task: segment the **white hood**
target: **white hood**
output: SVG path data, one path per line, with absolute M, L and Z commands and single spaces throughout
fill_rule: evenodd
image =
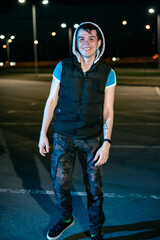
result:
M 105 40 L 104 35 L 100 27 L 96 24 L 92 22 L 84 22 L 80 24 L 75 31 L 73 37 L 72 51 L 73 53 L 77 58 L 78 62 L 80 62 L 80 54 L 78 50 L 77 51 L 76 37 L 77 29 L 78 31 L 79 27 L 85 24 L 91 24 L 98 28 L 101 34 L 102 39 L 101 48 L 100 46 L 100 51 L 97 51 L 97 53 L 94 63 L 95 63 L 100 59 L 103 54 L 105 50 Z

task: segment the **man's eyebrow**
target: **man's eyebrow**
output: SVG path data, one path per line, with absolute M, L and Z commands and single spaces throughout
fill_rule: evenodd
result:
M 78 38 L 84 38 L 86 36 L 78 36 Z M 92 35 L 88 36 L 91 37 L 97 38 L 95 37 L 97 36 Z

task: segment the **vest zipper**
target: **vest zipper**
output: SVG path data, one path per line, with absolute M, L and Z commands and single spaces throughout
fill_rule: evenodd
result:
M 81 101 L 82 95 L 81 96 L 83 89 L 84 85 L 84 81 L 86 81 L 86 73 L 87 72 L 83 73 L 83 81 L 84 79 L 83 83 L 80 95 L 79 108 L 78 109 L 77 120 L 79 118 L 80 110 Z
M 77 131 L 76 127 L 78 120 L 79 122 L 80 111 L 80 107 L 81 103 L 82 93 L 84 86 L 84 81 L 86 81 L 86 72 L 83 72 L 83 84 L 81 89 L 80 96 L 79 104 L 77 114 L 77 121 L 75 126 L 74 135 L 75 137 L 76 135 L 76 131 Z

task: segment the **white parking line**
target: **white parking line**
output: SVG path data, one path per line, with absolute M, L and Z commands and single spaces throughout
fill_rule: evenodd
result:
M 24 122 L 20 123 L 16 122 L 2 122 L 1 121 L 0 126 L 27 126 L 25 125 L 30 126 L 41 125 L 41 123 L 39 122 Z
M 160 200 L 160 195 L 148 195 L 136 193 L 123 194 L 115 193 L 104 193 L 104 197 L 107 198 L 121 198 L 138 199 L 149 199 Z M 50 190 L 39 190 L 21 189 L 0 189 L 0 193 L 20 194 L 25 194 L 42 195 L 54 195 L 54 192 Z M 87 197 L 87 196 L 86 192 L 71 192 L 72 196 L 76 196 Z
M 155 149 L 160 149 L 160 146 L 156 145 L 158 146 L 154 145 L 156 146 L 148 145 L 149 146 L 145 145 L 112 145 L 112 148 L 129 148 L 142 149 L 146 149 L 150 148 Z
M 159 96 L 160 96 L 160 88 L 159 87 L 155 87 L 155 89 Z
M 20 110 L 20 111 L 12 109 L 13 110 L 8 110 L 7 113 L 10 114 L 20 114 L 18 113 L 24 114 L 25 113 L 30 114 L 37 113 L 41 113 L 42 111 L 26 110 Z
M 119 123 L 121 122 L 117 123 L 119 122 L 116 123 L 115 121 L 114 125 L 127 126 L 125 125 L 130 126 L 131 125 L 132 126 L 133 125 L 138 126 L 136 125 L 141 126 L 142 124 L 142 126 L 146 125 L 144 126 L 156 126 L 160 125 L 160 122 L 125 122 Z

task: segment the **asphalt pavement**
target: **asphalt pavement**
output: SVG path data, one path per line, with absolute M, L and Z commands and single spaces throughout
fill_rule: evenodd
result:
M 107 239 L 117 240 L 126 239 L 130 240 L 135 239 L 160 239 L 160 88 L 155 86 L 117 86 L 115 100 L 115 118 L 112 139 L 113 143 L 110 152 L 110 156 L 108 161 L 104 166 L 103 186 L 104 198 L 104 210 L 106 218 L 103 230 L 104 238 Z M 45 102 L 49 93 L 50 83 L 43 82 L 0 79 L 0 84 L 0 201 L 0 240 L 45 240 L 47 231 L 59 218 L 52 189 L 52 180 L 50 174 L 50 154 L 44 158 L 38 152 L 38 143 L 39 135 Z M 73 215 L 75 219 L 75 223 L 73 227 L 67 230 L 59 239 L 69 240 L 88 239 L 89 234 L 88 229 L 87 202 L 80 165 L 77 158 L 75 169 L 74 178 L 72 189 L 73 207 Z M 48 134 L 50 143 L 52 143 L 52 126 L 50 126 Z

